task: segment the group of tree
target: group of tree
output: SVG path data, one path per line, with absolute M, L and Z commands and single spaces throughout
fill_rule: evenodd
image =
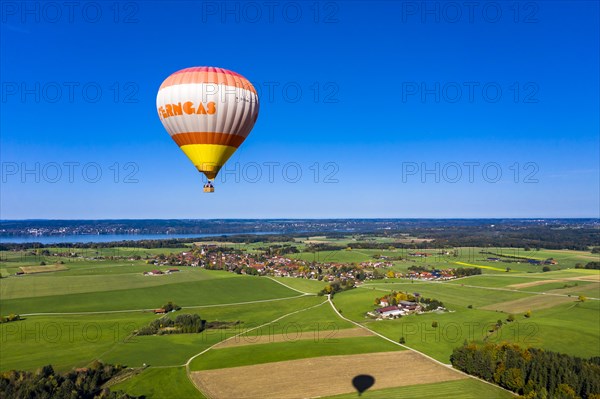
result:
M 338 245 L 323 243 L 311 243 L 305 247 L 304 252 L 310 252 L 331 251 L 336 251 L 346 249 L 347 247 L 343 245 Z
M 176 334 L 199 333 L 205 330 L 206 320 L 202 320 L 198 314 L 179 314 L 174 320 L 166 316 L 160 318 L 153 321 L 147 326 L 145 326 L 138 330 L 137 335 L 155 335 Z
M 587 269 L 600 270 L 600 261 L 591 261 L 593 262 L 589 262 L 584 266 L 583 266 L 580 264 L 576 264 L 576 266 L 575 267 L 579 269 L 580 268 Z
M 164 305 L 162 307 L 166 312 L 177 311 L 181 310 L 181 307 L 169 301 L 169 302 Z
M 333 297 L 335 293 L 345 291 L 351 289 L 355 287 L 355 281 L 351 279 L 347 279 L 341 280 L 336 278 L 335 280 L 326 285 L 322 290 L 318 292 L 318 295 L 321 296 L 329 294 Z
M 112 391 L 101 386 L 125 368 L 95 361 L 89 367 L 72 370 L 66 373 L 56 373 L 51 365 L 44 366 L 35 372 L 13 370 L 0 373 L 0 397 L 4 399 L 39 398 L 84 399 L 132 399 L 137 398 L 120 391 Z
M 465 343 L 462 347 L 454 349 L 450 359 L 453 366 L 462 371 L 498 385 L 504 388 L 519 394 L 528 399 L 600 399 L 600 357 L 585 359 L 535 348 L 522 348 L 516 344 L 506 343 L 477 345 Z
M 300 252 L 297 247 L 289 244 L 274 244 L 267 247 L 259 247 L 256 249 L 263 251 L 268 255 L 273 256 L 280 256 L 293 253 L 298 253 Z

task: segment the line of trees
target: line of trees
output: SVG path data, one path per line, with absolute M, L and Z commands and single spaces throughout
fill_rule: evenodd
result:
M 481 275 L 483 271 L 479 268 L 456 268 L 458 269 L 454 269 L 454 275 L 458 277 L 462 277 L 476 275 Z
M 581 268 L 587 269 L 600 270 L 600 262 L 596 261 L 592 261 L 594 262 L 588 262 L 585 266 L 581 267 L 581 265 L 580 264 L 576 264 L 576 268 Z
M 182 314 L 177 316 L 174 320 L 166 316 L 160 318 L 153 321 L 147 326 L 143 327 L 138 331 L 137 335 L 155 335 L 174 334 L 199 333 L 205 330 L 206 320 L 202 320 L 198 314 Z
M 0 373 L 0 397 L 5 399 L 38 398 L 87 399 L 133 399 L 138 398 L 119 391 L 112 391 L 101 386 L 123 370 L 123 366 L 104 364 L 95 360 L 89 367 L 72 370 L 66 373 L 56 373 L 51 365 L 44 366 L 35 372 L 13 370 Z
M 522 348 L 515 344 L 508 343 L 476 345 L 472 343 L 455 349 L 451 356 L 451 362 L 454 367 L 469 374 L 476 376 L 519 394 L 525 399 L 600 399 L 600 356 L 588 360 L 535 348 Z
M 460 267 L 462 268 L 450 269 L 456 277 L 462 277 L 467 276 L 478 275 L 482 274 L 482 270 L 479 268 L 464 268 Z M 417 265 L 413 265 L 408 267 L 408 271 L 411 271 L 416 273 L 431 272 L 437 269 L 432 266 L 428 267 Z

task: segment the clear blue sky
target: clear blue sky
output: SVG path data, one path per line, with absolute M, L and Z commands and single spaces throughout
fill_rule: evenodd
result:
M 421 2 L 286 2 L 234 2 L 148 1 L 116 3 L 82 2 L 70 9 L 61 2 L 2 3 L 1 39 L 1 148 L 2 168 L 1 219 L 40 218 L 188 218 L 323 217 L 599 217 L 599 2 L 595 1 L 481 2 L 471 10 L 461 2 L 429 2 L 425 11 Z M 154 106 L 159 85 L 172 71 L 202 65 L 217 66 L 237 71 L 254 83 L 261 96 L 261 112 L 253 131 L 216 180 L 216 194 L 202 194 L 203 179 L 163 129 Z

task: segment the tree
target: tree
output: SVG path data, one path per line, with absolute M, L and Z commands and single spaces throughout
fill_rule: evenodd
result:
M 570 385 L 566 384 L 559 384 L 556 391 L 556 396 L 554 396 L 558 399 L 575 399 L 578 397 L 575 392 L 573 388 Z
M 399 342 L 401 344 L 405 344 L 406 340 L 405 342 L 405 337 L 401 336 L 403 337 L 400 337 Z
M 438 323 L 437 321 L 433 321 L 431 325 L 433 328 L 437 328 L 438 327 Z
M 549 266 L 545 266 L 542 268 L 542 272 L 547 272 L 551 271 L 551 268 Z
M 513 322 L 515 320 L 515 316 L 512 314 L 511 314 L 507 317 L 507 321 L 509 322 Z
M 579 295 L 578 297 L 578 301 L 581 302 L 585 302 L 587 299 L 588 298 L 583 295 Z
M 528 310 L 524 315 L 525 318 L 530 318 L 532 314 L 531 310 Z

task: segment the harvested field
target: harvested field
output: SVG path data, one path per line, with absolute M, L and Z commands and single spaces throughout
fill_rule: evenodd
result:
M 516 289 L 525 288 L 541 285 L 563 281 L 561 280 L 552 279 L 548 280 L 544 280 L 534 281 L 509 285 L 508 284 L 507 288 L 512 288 Z
M 523 313 L 532 310 L 537 310 L 549 308 L 568 302 L 574 302 L 577 298 L 572 298 L 560 296 L 548 295 L 537 295 L 523 298 L 515 300 L 497 303 L 481 307 L 484 310 L 496 310 L 509 313 Z
M 451 369 L 438 364 L 416 353 L 409 351 L 399 351 L 352 355 L 322 357 L 249 366 L 193 372 L 192 377 L 195 385 L 209 398 L 215 399 L 226 398 L 268 398 L 278 399 L 311 398 L 356 392 L 351 382 L 352 378 L 360 374 L 369 374 L 375 378 L 375 385 L 370 389 L 379 389 L 463 379 L 468 377 Z M 410 372 L 402 373 L 398 371 L 400 367 L 407 367 Z
M 21 270 L 26 274 L 32 274 L 49 272 L 62 271 L 68 270 L 67 266 L 61 265 L 46 265 L 44 266 L 28 266 L 20 267 Z
M 265 344 L 279 342 L 287 342 L 301 340 L 310 340 L 318 337 L 330 339 L 361 337 L 374 335 L 365 329 L 357 327 L 357 328 L 343 329 L 335 331 L 321 331 L 316 336 L 317 332 L 306 332 L 300 335 L 290 334 L 278 334 L 255 336 L 237 336 L 222 342 L 215 346 L 214 349 L 218 349 L 241 346 L 260 344 Z

